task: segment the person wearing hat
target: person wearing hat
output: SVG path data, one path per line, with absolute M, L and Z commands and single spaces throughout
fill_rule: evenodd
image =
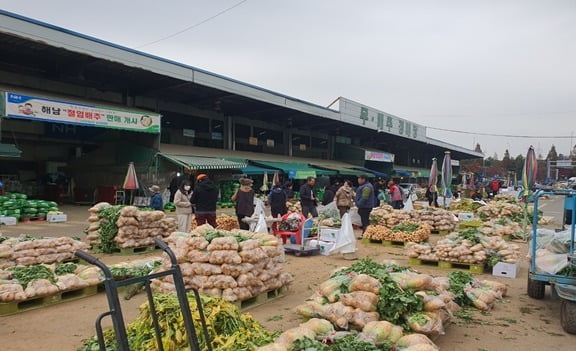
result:
M 219 190 L 216 184 L 211 180 L 210 180 L 206 174 L 199 174 L 196 178 L 197 183 L 190 200 L 191 204 L 194 206 L 196 215 L 196 221 L 198 226 L 208 223 L 214 228 L 217 226 L 216 219 L 216 210 L 219 194 Z
M 156 185 L 152 185 L 149 189 L 151 193 L 150 209 L 151 208 L 155 210 L 162 211 L 163 211 L 163 202 L 162 197 L 160 193 L 160 187 Z
M 358 209 L 358 213 L 361 219 L 362 229 L 362 233 L 363 235 L 369 224 L 369 217 L 372 210 L 375 206 L 375 202 L 374 189 L 372 184 L 368 180 L 368 175 L 359 175 L 358 178 L 358 183 L 359 185 L 356 191 L 356 197 L 355 202 Z
M 238 221 L 240 229 L 249 230 L 249 224 L 241 220 L 246 217 L 251 217 L 254 212 L 254 199 L 255 193 L 252 188 L 253 182 L 251 179 L 245 178 L 241 178 L 239 182 L 241 186 L 230 199 L 236 203 L 235 208 Z

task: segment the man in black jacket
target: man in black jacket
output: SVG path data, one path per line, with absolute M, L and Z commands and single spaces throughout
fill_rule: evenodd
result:
M 217 226 L 216 219 L 216 209 L 219 193 L 218 187 L 210 180 L 206 174 L 199 174 L 197 177 L 197 183 L 190 200 L 191 203 L 195 209 L 196 222 L 198 226 L 208 223 L 214 228 Z
M 306 218 L 311 213 L 313 217 L 317 217 L 318 215 L 316 207 L 317 205 L 317 200 L 314 194 L 315 177 L 308 177 L 306 183 L 300 187 L 300 196 L 302 209 L 302 213 Z

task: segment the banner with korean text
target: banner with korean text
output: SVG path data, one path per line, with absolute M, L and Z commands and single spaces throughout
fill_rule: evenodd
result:
M 152 133 L 156 134 L 160 133 L 160 115 L 153 113 L 126 110 L 65 101 L 41 97 L 25 95 L 17 93 L 5 92 L 5 117 L 58 123 L 126 130 L 138 132 Z

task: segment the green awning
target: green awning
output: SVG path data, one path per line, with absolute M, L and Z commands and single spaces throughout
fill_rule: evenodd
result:
M 262 161 L 253 161 L 254 164 L 261 167 L 267 167 L 279 170 L 288 175 L 289 179 L 305 179 L 308 177 L 315 177 L 321 175 L 334 175 L 337 173 L 335 171 L 325 170 L 312 167 L 305 163 L 298 163 L 294 162 L 286 163 L 282 162 Z
M 246 162 L 237 162 L 216 158 L 193 156 L 175 155 L 171 154 L 159 153 L 157 155 L 161 156 L 166 159 L 182 167 L 195 170 L 211 170 L 234 169 L 242 169 L 248 166 L 247 165 Z
M 350 165 L 350 167 L 341 167 L 337 165 L 333 164 L 327 164 L 325 165 L 321 164 L 317 164 L 311 163 L 310 165 L 316 168 L 325 172 L 327 171 L 333 173 L 328 175 L 334 175 L 336 174 L 348 176 L 356 176 L 358 175 L 362 172 L 358 170 L 353 168 L 353 165 Z
M 14 144 L 0 144 L 0 157 L 13 157 L 15 158 L 20 157 L 21 153 L 21 149 L 20 151 Z
M 262 167 L 250 164 L 247 163 L 249 162 L 245 159 L 237 158 L 230 158 L 226 157 L 225 160 L 233 162 L 245 163 L 248 165 L 247 166 L 241 169 L 242 173 L 248 175 L 258 175 L 266 173 L 271 174 L 272 174 L 278 170 L 275 169 Z

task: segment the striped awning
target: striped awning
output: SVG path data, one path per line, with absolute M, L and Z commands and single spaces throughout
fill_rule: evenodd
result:
M 232 161 L 217 158 L 194 156 L 177 155 L 161 153 L 156 154 L 180 166 L 193 170 L 211 170 L 234 169 L 241 169 L 247 167 L 246 162 Z

